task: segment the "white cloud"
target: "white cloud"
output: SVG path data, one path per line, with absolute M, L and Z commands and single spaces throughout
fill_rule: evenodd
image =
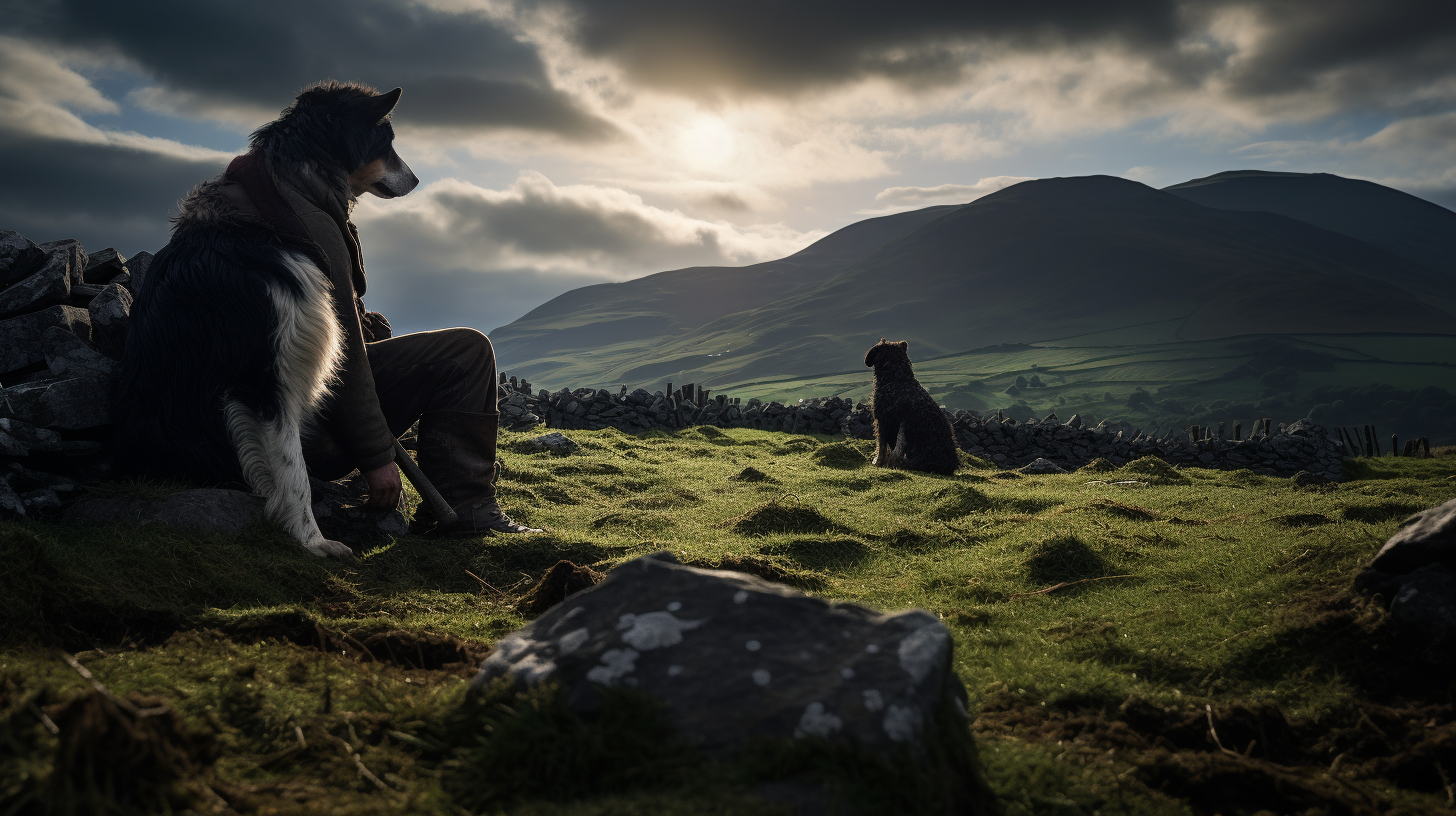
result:
M 524 171 L 510 188 L 492 191 L 455 178 L 435 182 L 405 200 L 386 202 L 365 201 L 355 213 L 375 258 L 382 252 L 402 266 L 485 271 L 508 269 L 591 276 L 601 280 L 623 280 L 668 269 L 694 265 L 741 265 L 788 255 L 826 234 L 821 231 L 802 232 L 777 224 L 738 227 L 726 222 L 709 221 L 648 205 L 638 196 L 623 190 L 593 185 L 557 185 L 538 172 Z
M 220 160 L 230 158 L 230 154 L 154 136 L 103 129 L 86 122 L 78 113 L 99 114 L 118 114 L 121 107 L 94 87 L 91 82 L 65 64 L 68 55 L 45 49 L 15 38 L 0 37 L 0 132 L 14 136 L 105 146 L 154 154 L 189 161 Z
M 1446 191 L 1456 186 L 1456 112 L 1398 119 L 1365 138 L 1314 140 L 1286 140 L 1253 143 L 1234 150 L 1234 155 L 1264 160 L 1291 171 L 1312 172 L 1338 172 L 1342 175 L 1365 179 L 1401 189 L 1417 191 Z
M 1033 177 L 1007 176 L 995 176 L 980 179 L 974 185 L 946 184 L 930 187 L 917 187 L 907 186 L 887 188 L 876 195 L 876 201 L 884 206 L 880 208 L 858 210 L 858 214 L 878 216 L 941 204 L 963 204 L 1021 182 L 1031 180 Z
M 1147 183 L 1156 178 L 1158 174 L 1156 168 L 1151 166 L 1136 166 L 1128 169 L 1121 174 L 1123 178 L 1141 182 Z

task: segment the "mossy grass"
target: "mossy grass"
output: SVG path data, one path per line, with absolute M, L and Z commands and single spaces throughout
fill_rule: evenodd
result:
M 73 652 L 115 695 L 148 694 L 176 711 L 181 728 L 212 740 L 218 756 L 196 777 L 225 802 L 279 812 L 345 813 L 454 812 L 466 801 L 482 813 L 765 813 L 744 770 L 685 753 L 668 763 L 643 744 L 607 758 L 590 750 L 592 722 L 568 723 L 548 700 L 496 700 L 511 711 L 471 719 L 460 712 L 475 661 L 496 640 L 527 621 L 516 604 L 559 559 L 598 570 L 664 548 L 686 562 L 761 570 L 820 595 L 889 610 L 916 606 L 940 615 L 955 637 L 955 670 L 965 685 L 986 777 L 1008 813 L 1203 813 L 1200 764 L 1224 760 L 1206 736 L 1206 705 L 1226 740 L 1242 737 L 1237 712 L 1276 708 L 1300 736 L 1300 754 L 1274 759 L 1254 732 L 1233 750 L 1249 756 L 1229 774 L 1283 780 L 1269 790 L 1307 790 L 1298 811 L 1358 812 L 1362 795 L 1393 813 L 1436 812 L 1446 801 L 1436 766 L 1409 747 L 1418 734 L 1452 729 L 1450 676 L 1405 661 L 1379 610 L 1339 596 L 1409 511 L 1456 498 L 1456 458 L 1351 460 L 1349 482 L 1307 487 L 1245 471 L 1163 470 L 1156 462 L 1099 472 L 998 479 L 974 467 L 949 477 L 833 464 L 821 451 L 845 444 L 864 457 L 863 442 L 732 429 L 646 434 L 565 431 L 582 449 L 573 456 L 508 454 L 501 486 L 510 513 L 547 533 L 443 542 L 408 536 L 363 554 L 358 567 L 316 560 L 265 524 L 232 536 L 156 527 L 0 522 L 0 801 L 43 803 L 58 743 L 40 717 L 91 689 L 56 653 Z M 537 747 L 525 758 L 472 743 L 483 781 L 495 766 L 505 776 L 473 789 L 452 771 L 462 759 L 439 729 L 467 721 Z M 549 721 L 572 747 L 570 760 L 538 746 Z M 532 784 L 573 767 L 570 797 Z M 883 812 L 914 812 L 924 804 L 891 794 Z M 1387 713 L 1408 711 L 1431 728 L 1409 730 Z M 625 776 L 650 767 L 658 776 L 625 785 Z M 1322 777 L 1340 754 L 1338 784 Z M 1294 810 L 1294 800 L 1274 800 L 1268 810 Z M 735 478 L 749 468 L 767 478 Z

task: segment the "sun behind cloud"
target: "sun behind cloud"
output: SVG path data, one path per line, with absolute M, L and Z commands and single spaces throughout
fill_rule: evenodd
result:
M 731 162 L 738 152 L 738 138 L 727 122 L 716 116 L 704 114 L 698 117 L 682 131 L 678 139 L 678 149 L 688 165 L 699 170 L 721 170 Z

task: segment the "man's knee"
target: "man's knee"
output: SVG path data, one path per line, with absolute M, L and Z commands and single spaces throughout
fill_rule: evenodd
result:
M 448 356 L 466 370 L 494 367 L 494 353 L 492 344 L 485 334 L 473 328 L 454 328 L 439 331 L 446 336 L 445 341 L 451 352 Z

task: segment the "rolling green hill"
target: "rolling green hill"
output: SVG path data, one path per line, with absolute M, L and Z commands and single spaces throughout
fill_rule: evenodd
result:
M 854 224 L 789 258 L 739 269 L 693 268 L 569 292 L 493 333 L 503 368 L 541 385 L 661 387 L 667 382 L 695 382 L 737 395 L 766 397 L 864 391 L 869 379 L 861 364 L 863 350 L 881 337 L 909 340 L 921 372 L 942 377 L 937 396 L 952 407 L 1066 411 L 1096 403 L 1102 413 L 1119 413 L 1135 390 L 1167 390 L 1168 413 L 1223 401 L 1293 419 L 1320 404 L 1342 401 L 1315 388 L 1354 389 L 1384 385 L 1412 393 L 1430 385 L 1456 392 L 1456 354 L 1428 360 L 1421 351 L 1456 336 L 1456 275 L 1440 262 L 1456 244 L 1456 213 L 1379 185 L 1328 176 L 1236 172 L 1160 190 L 1106 175 L 1027 181 L 963 206 L 935 208 Z M 1068 347 L 1072 369 L 1056 371 L 1057 388 L 1007 393 L 1015 378 L 1032 371 L 1030 358 L 996 371 L 982 371 L 985 352 L 1007 344 L 1045 349 Z M 1411 400 L 1360 400 L 1361 422 L 1399 420 L 1405 433 L 1446 433 L 1419 425 Z M 1353 348 L 1374 337 L 1410 337 L 1397 353 L 1283 353 L 1310 343 Z

